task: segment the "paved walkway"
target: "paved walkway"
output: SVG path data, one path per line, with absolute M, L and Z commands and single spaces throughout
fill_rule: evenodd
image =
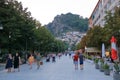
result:
M 5 65 L 1 64 L 0 65 L 0 71 L 3 70 Z
M 57 59 L 57 62 L 56 63 L 48 62 L 49 63 L 44 62 L 44 66 L 43 64 L 39 70 L 36 69 L 36 67 L 37 67 L 35 63 L 32 70 L 29 70 L 29 66 L 26 64 L 21 66 L 21 70 L 20 72 L 16 72 L 8 73 L 4 70 L 5 71 L 0 71 L 0 80 L 113 80 L 112 76 L 107 76 L 103 74 L 105 73 L 98 71 L 100 70 L 96 70 L 93 63 L 91 63 L 87 61 L 85 61 L 84 68 L 84 70 L 79 70 L 81 69 L 76 70 L 75 71 L 74 66 L 72 62 L 72 59 L 67 56 L 63 56 L 63 57 L 60 58 L 62 59 Z

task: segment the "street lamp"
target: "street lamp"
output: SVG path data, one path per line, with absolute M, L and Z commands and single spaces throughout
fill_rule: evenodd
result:
M 11 53 L 11 32 L 9 32 L 9 53 Z
M 0 34 L 1 34 L 1 32 L 3 30 L 3 27 L 0 21 Z M 1 54 L 1 42 L 0 42 L 0 54 Z M 0 40 L 1 41 L 1 40 Z
M 3 30 L 3 27 L 1 21 L 0 24 L 0 30 Z
M 0 30 L 3 30 L 3 27 L 1 23 L 0 26 Z

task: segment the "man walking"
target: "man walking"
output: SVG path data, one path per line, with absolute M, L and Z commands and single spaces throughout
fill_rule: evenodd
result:
M 83 60 L 84 57 L 82 51 L 82 50 L 81 48 L 78 52 L 80 65 L 80 69 L 83 70 L 83 64 L 84 58 Z

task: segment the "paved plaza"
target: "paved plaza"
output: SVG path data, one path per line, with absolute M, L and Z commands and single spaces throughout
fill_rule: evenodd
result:
M 44 62 L 44 63 L 40 68 L 38 71 L 37 68 L 36 64 L 34 64 L 32 69 L 30 71 L 28 64 L 21 65 L 20 68 L 20 72 L 16 72 L 8 73 L 4 70 L 0 71 L 0 80 L 113 80 L 112 75 L 108 76 L 104 75 L 104 73 L 99 71 L 100 70 L 95 69 L 94 64 L 91 62 L 87 60 L 85 62 L 84 66 L 84 70 L 79 70 L 81 69 L 76 70 L 75 71 L 74 66 L 72 62 L 72 58 L 69 58 L 69 56 L 62 56 L 60 60 L 58 57 L 55 63 L 49 62 Z

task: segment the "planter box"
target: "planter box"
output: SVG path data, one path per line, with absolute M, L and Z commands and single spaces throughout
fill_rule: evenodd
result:
M 99 64 L 96 63 L 95 66 L 96 69 L 99 69 Z
M 120 80 L 120 74 L 118 74 L 114 73 L 113 76 L 113 80 Z
M 104 72 L 104 68 L 102 66 L 98 67 L 101 69 L 98 69 L 102 72 Z
M 110 75 L 110 70 L 108 69 L 106 70 L 104 70 L 104 74 L 106 75 Z

